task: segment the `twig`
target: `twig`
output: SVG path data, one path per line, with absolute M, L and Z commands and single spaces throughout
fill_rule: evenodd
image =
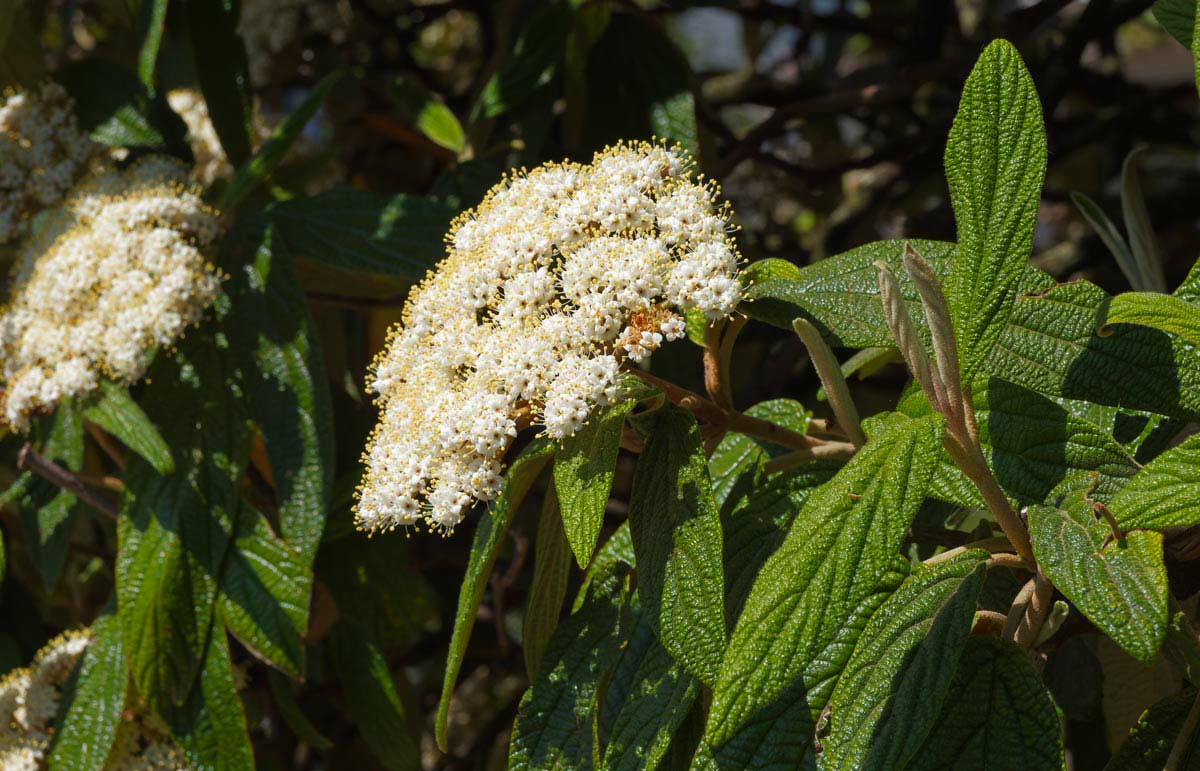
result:
M 115 504 L 103 496 L 89 488 L 72 473 L 52 461 L 41 456 L 30 444 L 26 443 L 19 452 L 17 458 L 17 469 L 30 471 L 60 488 L 69 492 L 112 520 L 116 522 L 118 510 Z
M 991 635 L 1000 632 L 1003 628 L 1006 622 L 1006 616 L 999 612 L 987 610 L 976 610 L 970 634 L 975 635 Z
M 1043 624 L 1052 606 L 1054 587 L 1047 577 L 1040 570 L 1032 580 L 1033 590 L 1014 634 L 1014 642 L 1023 647 L 1032 647 L 1037 640 Z
M 124 471 L 126 463 L 125 457 L 120 448 L 104 430 L 90 421 L 84 421 L 84 428 L 104 453 L 114 464 L 120 470 Z
M 1001 567 L 1005 567 L 1028 570 L 1032 567 L 1016 554 L 1005 552 L 992 554 L 985 563 L 988 568 Z

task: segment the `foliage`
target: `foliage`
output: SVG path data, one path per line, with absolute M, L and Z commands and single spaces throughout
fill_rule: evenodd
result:
M 266 17 L 261 2 L 0 3 L 0 82 L 17 88 L 58 80 L 107 164 L 161 154 L 198 164 L 202 133 L 165 98 L 175 88 L 197 89 L 207 110 L 211 148 L 232 168 L 203 191 L 223 225 L 210 259 L 223 275 L 221 297 L 183 338 L 150 351 L 143 382 L 104 381 L 0 438 L 7 487 L 0 512 L 0 670 L 19 669 L 58 631 L 87 625 L 92 640 L 62 687 L 44 767 L 101 771 L 132 712 L 149 715 L 197 770 L 300 768 L 647 770 L 1057 768 L 1183 768 L 1200 754 L 1200 621 L 1200 288 L 1193 169 L 1160 174 L 1163 156 L 1196 158 L 1200 17 L 1194 0 L 1088 5 L 1062 34 L 1059 4 L 1046 0 L 1005 15 L 967 2 L 926 11 L 945 41 L 884 10 L 809 11 L 786 3 L 463 3 L 309 2 L 270 18 L 296 38 L 273 49 L 250 31 Z M 351 509 L 376 411 L 362 385 L 410 290 L 440 261 L 451 224 L 510 169 L 654 136 L 687 149 L 733 199 L 745 299 L 732 319 L 688 318 L 688 338 L 664 345 L 644 368 L 625 360 L 626 389 L 564 441 L 524 431 L 507 457 L 502 489 L 453 533 L 357 533 Z M 911 45 L 920 68 L 815 94 L 755 69 L 715 75 L 693 33 L 709 13 L 738 19 L 745 47 L 788 28 L 818 35 L 830 72 Z M 1097 71 L 1079 72 L 1088 42 L 1122 31 L 1121 46 L 1142 35 L 1192 55 L 1183 87 L 1121 84 L 1121 97 L 1155 109 L 1105 151 L 1102 172 L 1088 171 L 1087 126 L 1061 119 L 1095 98 Z

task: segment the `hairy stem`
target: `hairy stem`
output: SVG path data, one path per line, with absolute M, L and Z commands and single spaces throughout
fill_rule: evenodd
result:
M 71 493 L 113 521 L 117 520 L 117 507 L 112 501 L 93 490 L 71 472 L 39 454 L 30 444 L 26 443 L 19 452 L 17 458 L 17 467 L 22 470 L 28 470 L 59 488 Z
M 794 330 L 804 345 L 823 385 L 830 405 L 838 422 L 854 445 L 860 447 L 866 443 L 866 437 L 862 430 L 860 416 L 850 394 L 847 383 L 841 372 L 841 367 L 830 348 L 812 323 L 802 318 L 796 318 L 792 324 Z
M 1032 580 L 1033 590 L 1026 605 L 1014 634 L 1014 642 L 1023 647 L 1033 647 L 1037 639 L 1048 614 L 1051 611 L 1054 587 L 1047 577 L 1040 570 Z

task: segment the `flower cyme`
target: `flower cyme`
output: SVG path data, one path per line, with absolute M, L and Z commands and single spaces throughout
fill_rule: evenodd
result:
M 0 351 L 4 391 L 2 402 L 4 419 L 17 428 L 25 427 L 33 413 L 52 409 L 61 399 L 91 392 L 103 376 L 127 383 L 141 378 L 148 363 L 147 350 L 174 343 L 215 299 L 221 279 L 204 254 L 218 234 L 217 216 L 185 183 L 187 172 L 181 164 L 162 158 L 147 158 L 122 171 L 105 171 L 85 181 L 23 243 L 11 278 L 8 304 L 0 312 Z
M 597 408 L 619 399 L 621 367 L 644 363 L 661 344 L 685 335 L 684 312 L 697 311 L 714 320 L 731 314 L 740 300 L 739 258 L 729 234 L 729 208 L 720 202 L 716 186 L 693 178 L 690 158 L 679 149 L 651 143 L 620 144 L 598 153 L 590 164 L 560 163 L 514 173 L 491 190 L 480 205 L 457 218 L 447 238 L 448 254 L 411 293 L 399 324 L 373 366 L 369 384 L 383 413 L 364 456 L 367 470 L 355 513 L 361 528 L 374 531 L 423 522 L 443 532 L 454 528 L 474 502 L 492 500 L 501 490 L 502 458 L 521 428 L 538 424 L 548 436 L 559 440 L 577 433 Z
M 63 88 L 55 83 L 49 82 L 34 90 L 9 93 L 0 106 L 0 245 L 21 236 L 29 216 L 57 203 L 84 173 L 98 146 L 77 125 L 72 101 Z

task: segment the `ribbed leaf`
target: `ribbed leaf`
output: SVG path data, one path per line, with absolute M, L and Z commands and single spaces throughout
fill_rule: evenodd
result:
M 392 276 L 411 281 L 419 280 L 443 255 L 443 237 L 455 212 L 444 203 L 425 197 L 403 194 L 387 198 L 351 188 L 336 188 L 318 195 L 275 204 L 267 212 L 278 233 L 295 256 L 350 271 Z
M 1131 292 L 1115 296 L 1112 300 L 1105 320 L 1106 324 L 1123 323 L 1143 325 L 1164 331 L 1193 346 L 1200 347 L 1200 306 L 1170 295 L 1142 292 Z
M 690 672 L 707 683 L 714 683 L 725 648 L 724 583 L 721 559 L 722 541 L 721 526 L 712 492 L 703 445 L 694 418 L 684 410 L 668 405 L 645 417 L 639 425 L 648 438 L 636 466 L 630 503 L 629 523 L 638 567 L 638 584 L 643 610 L 650 618 L 665 648 Z
M 412 735 L 405 709 L 396 691 L 387 662 L 383 654 L 360 626 L 343 623 L 335 627 L 329 638 L 329 649 L 333 664 L 345 695 L 343 703 L 365 741 L 383 767 L 392 771 L 416 771 L 421 768 L 420 757 L 416 742 Z
M 1174 291 L 1173 296 L 1194 304 L 1200 304 L 1200 259 L 1193 266 L 1187 277 L 1184 280 Z
M 972 623 L 976 602 L 983 583 L 985 552 L 971 551 L 931 567 L 918 567 L 867 622 L 829 700 L 828 736 L 822 739 L 823 748 L 818 764 L 821 769 L 869 769 L 898 768 L 915 753 L 937 717 L 938 707 L 950 687 L 955 668 Z
M 1101 548 L 1110 531 L 1106 524 L 1097 520 L 1087 502 L 1077 492 L 1069 495 L 1064 508 L 1033 506 L 1028 509 L 1029 528 L 1035 556 L 1047 577 L 1090 620 L 1133 657 L 1148 665 L 1153 663 L 1164 638 L 1168 617 L 1168 593 L 1166 573 L 1162 560 L 1162 535 L 1139 530 Z
M 226 636 L 219 626 L 214 631 L 201 668 L 197 685 L 182 706 L 167 706 L 162 715 L 195 771 L 243 771 L 254 768 L 254 753 L 247 731 L 246 720 L 241 701 L 236 689 Z
M 509 771 L 542 771 L 546 769 L 569 769 L 583 771 L 594 768 L 594 758 L 598 750 L 595 721 L 601 683 L 615 666 L 622 641 L 628 636 L 629 612 L 628 608 L 629 574 L 627 566 L 617 562 L 592 582 L 582 606 L 562 622 L 548 644 L 539 674 L 521 700 L 511 738 L 508 759 Z
M 1196 691 L 1189 688 L 1180 693 L 1166 698 L 1150 707 L 1133 727 L 1128 737 L 1110 759 L 1105 771 L 1160 771 L 1166 767 L 1166 763 L 1191 708 L 1196 699 Z M 1183 763 L 1178 768 L 1192 768 L 1195 766 Z
M 248 425 L 229 373 L 229 352 L 218 343 L 225 339 L 208 326 L 191 332 L 173 357 L 159 356 L 154 362 L 143 397 L 149 414 L 173 450 L 175 473 L 164 477 L 139 458 L 131 458 L 126 473 L 126 492 L 118 525 L 119 550 L 116 563 L 116 586 L 119 614 L 132 675 L 140 695 L 157 708 L 184 700 L 202 664 L 217 597 L 217 577 L 232 537 L 249 437 Z
M 509 466 L 501 495 L 480 518 L 476 527 L 470 555 L 459 596 L 452 635 L 448 652 L 442 693 L 435 721 L 435 731 L 438 744 L 444 750 L 446 746 L 446 728 L 449 704 L 475 621 L 477 611 L 509 526 L 528 490 L 553 454 L 554 446 L 548 440 L 540 439 L 532 443 Z
M 328 93 L 341 77 L 341 71 L 335 71 L 323 77 L 307 94 L 299 106 L 281 122 L 247 162 L 239 168 L 236 174 L 224 191 L 221 208 L 231 209 L 269 179 L 283 161 L 287 153 L 305 129 L 312 118 L 321 107 Z
M 273 483 L 281 537 L 298 553 L 302 567 L 310 567 L 325 525 L 334 474 L 334 440 L 328 381 L 316 329 L 294 269 L 293 255 L 273 228 L 266 228 L 249 264 L 227 267 L 234 274 L 231 289 L 235 297 L 229 329 L 233 335 L 251 415 L 263 439 Z
M 251 119 L 251 86 L 247 72 L 246 53 L 242 40 L 237 34 L 237 4 L 229 0 L 191 0 L 184 4 L 197 78 L 216 132 L 226 156 L 237 167 L 250 158 L 254 135 Z
M 1146 465 L 1112 500 L 1109 507 L 1123 529 L 1141 529 L 1162 530 L 1200 523 L 1200 434 L 1167 451 Z
M 1157 0 L 1152 7 L 1153 14 L 1157 21 L 1177 40 L 1186 48 L 1191 49 L 1197 6 L 1196 0 Z
M 975 636 L 968 639 L 936 723 L 921 747 L 906 767 L 906 771 L 1058 771 L 1063 768 L 1063 747 L 1060 723 L 1053 702 L 1033 667 L 1028 653 L 1007 642 L 992 637 Z
M 230 632 L 255 654 L 293 677 L 301 678 L 304 671 L 304 648 L 301 638 L 307 630 L 309 597 L 312 581 L 311 573 L 299 556 L 272 532 L 264 516 L 244 502 L 239 510 L 233 547 L 221 572 L 219 604 Z
M 937 416 L 916 420 L 893 414 L 839 473 L 810 496 L 783 543 L 762 568 L 737 623 L 714 692 L 701 755 L 710 756 L 709 766 L 722 769 L 794 769 L 810 750 L 813 727 L 849 657 L 864 623 L 901 581 L 908 565 L 896 552 L 929 486 L 941 441 L 942 423 Z
M 1046 143 L 1040 105 L 1032 80 L 1014 46 L 1000 39 L 986 47 L 966 82 L 945 151 L 945 167 L 958 233 L 957 248 L 946 286 L 965 382 L 969 382 L 1000 334 L 1011 311 L 1030 252 L 1041 188 L 1046 168 Z
M 587 566 L 595 549 L 612 485 L 615 464 L 626 417 L 636 403 L 632 400 L 626 400 L 596 413 L 575 435 L 565 439 L 555 461 L 554 476 L 566 537 L 580 567 Z
M 709 458 L 708 464 L 715 502 L 722 509 L 753 486 L 761 471 L 762 464 L 775 454 L 786 451 L 763 440 L 730 431 L 723 437 Z M 758 403 L 745 410 L 746 414 L 780 425 L 799 434 L 806 434 L 811 416 L 798 401 L 787 399 L 775 399 Z
M 120 623 L 115 615 L 105 615 L 95 621 L 91 628 L 92 640 L 82 655 L 77 668 L 63 690 L 62 716 L 57 726 L 47 764 L 48 771 L 100 771 L 103 767 L 116 736 L 125 702 L 128 673 L 125 662 Z
M 552 489 L 546 495 L 537 530 L 534 570 L 522 627 L 522 646 L 528 677 L 536 677 L 545 647 L 557 626 L 565 597 L 571 565 L 570 547 L 563 529 L 563 519 L 556 504 L 557 498 Z
M 667 751 L 673 734 L 683 721 L 700 690 L 700 683 L 680 666 L 659 642 L 648 616 L 635 612 L 633 630 L 604 694 L 599 719 L 602 740 L 607 742 L 600 767 L 606 771 L 639 771 L 657 768 Z
M 157 428 L 138 404 L 133 400 L 125 386 L 105 380 L 101 384 L 96 396 L 88 401 L 83 410 L 83 416 L 118 439 L 148 462 L 161 474 L 169 474 L 173 469 L 173 460 L 170 449 Z

